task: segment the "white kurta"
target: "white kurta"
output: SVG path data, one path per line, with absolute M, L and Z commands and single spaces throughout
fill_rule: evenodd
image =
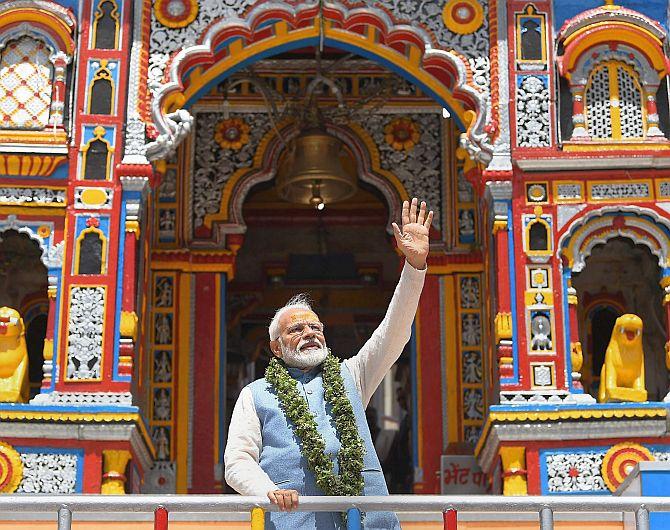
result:
M 355 356 L 344 361 L 353 378 L 364 405 L 367 406 L 376 389 L 402 352 L 411 335 L 411 328 L 417 308 L 425 277 L 426 270 L 418 270 L 406 263 L 384 318 L 370 338 Z M 224 458 L 225 462 L 225 480 L 234 489 L 242 495 L 266 496 L 268 492 L 278 488 L 259 465 L 262 442 L 260 421 L 256 412 L 252 393 L 248 386 L 241 391 L 233 411 Z

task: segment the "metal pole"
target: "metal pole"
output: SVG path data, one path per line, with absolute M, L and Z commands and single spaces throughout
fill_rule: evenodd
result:
M 71 530 L 72 522 L 72 513 L 67 506 L 64 505 L 59 508 L 58 513 L 58 530 Z
M 356 508 L 351 508 L 347 510 L 347 530 L 361 530 L 362 526 L 361 525 L 361 512 Z
M 158 506 L 154 512 L 154 530 L 168 530 L 168 512 L 166 508 L 162 506 Z
M 458 526 L 457 519 L 457 511 L 453 509 L 449 509 L 443 512 L 444 530 L 457 530 Z
M 649 512 L 644 505 L 637 510 L 635 515 L 636 519 L 636 530 L 650 530 L 650 519 Z
M 540 510 L 540 530 L 553 530 L 554 528 L 553 510 L 547 506 L 543 506 Z

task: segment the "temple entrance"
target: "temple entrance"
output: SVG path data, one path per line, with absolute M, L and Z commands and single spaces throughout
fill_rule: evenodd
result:
M 244 217 L 247 227 L 244 244 L 237 256 L 235 278 L 228 286 L 227 309 L 227 364 L 226 421 L 228 422 L 241 387 L 263 376 L 271 355 L 268 343 L 268 324 L 275 310 L 296 293 L 306 292 L 313 301 L 313 307 L 324 323 L 326 340 L 333 353 L 342 359 L 355 355 L 382 320 L 398 279 L 399 261 L 385 228 L 388 211 L 379 192 L 363 184 L 349 201 L 328 206 L 323 210 L 290 204 L 280 200 L 273 183 L 265 183 L 252 189 L 244 206 Z M 407 396 L 411 395 L 408 347 L 378 390 L 367 409 L 368 421 L 382 463 L 389 461 L 383 468 L 393 475 L 389 485 L 394 492 L 410 492 L 412 482 L 412 465 L 406 465 L 402 475 L 397 453 L 404 453 L 402 460 L 407 464 L 411 461 L 409 432 L 401 431 L 401 425 L 409 425 Z
M 12 229 L 0 232 L 0 307 L 6 306 L 17 310 L 23 319 L 29 362 L 30 398 L 39 393 L 42 380 L 43 350 L 47 324 L 48 303 L 47 294 L 47 270 L 41 260 L 42 251 L 38 243 L 24 233 Z
M 307 46 L 259 60 L 247 68 L 213 82 L 189 110 L 193 118 L 191 132 L 177 152 L 163 163 L 154 216 L 153 303 L 149 319 L 153 332 L 149 339 L 154 368 L 150 375 L 151 431 L 167 470 L 162 484 L 176 483 L 176 491 L 209 492 L 214 488 L 225 490 L 223 454 L 231 414 L 241 388 L 263 375 L 270 357 L 267 327 L 275 310 L 296 293 L 307 292 L 325 325 L 327 345 L 342 359 L 356 354 L 383 318 L 399 275 L 401 260 L 395 252 L 390 222 L 399 220 L 402 200 L 416 196 L 426 201 L 435 212 L 431 237 L 437 248 L 468 252 L 477 245 L 479 224 L 474 192 L 465 178 L 466 151 L 457 158 L 459 124 L 430 92 L 366 57 L 332 47 Z M 420 460 L 418 354 L 440 363 L 440 346 L 424 349 L 412 342 L 367 407 L 370 427 L 392 493 L 409 493 L 422 480 Z M 308 194 L 285 192 L 285 164 L 294 159 L 298 139 L 315 131 L 337 141 L 343 170 L 339 175 L 354 193 L 332 202 L 323 186 L 310 180 Z M 213 480 L 201 474 L 188 479 L 186 449 L 202 461 L 192 465 L 216 470 Z M 210 466 L 207 438 L 215 430 L 215 466 Z M 475 432 L 483 416 L 472 407 L 478 417 L 469 420 L 464 433 Z M 466 392 L 482 397 L 479 378 Z M 198 371 L 201 361 L 212 381 L 205 382 Z M 187 420 L 194 434 L 178 427 Z M 195 402 L 191 419 L 187 406 L 191 399 Z M 425 392 L 439 395 L 439 384 Z M 165 375 L 171 367 L 182 376 Z M 191 304 L 190 312 L 176 311 Z
M 660 286 L 660 270 L 657 259 L 646 246 L 636 244 L 628 238 L 616 237 L 603 244 L 596 246 L 586 261 L 586 266 L 581 273 L 573 275 L 573 285 L 577 291 L 580 304 L 580 335 L 584 356 L 582 380 L 586 391 L 596 398 L 600 382 L 600 372 L 615 321 L 621 314 L 630 313 L 638 315 L 644 321 L 643 342 L 645 357 L 645 377 L 649 401 L 661 401 L 667 392 L 667 371 L 664 364 L 664 346 L 667 332 L 663 323 L 663 292 Z

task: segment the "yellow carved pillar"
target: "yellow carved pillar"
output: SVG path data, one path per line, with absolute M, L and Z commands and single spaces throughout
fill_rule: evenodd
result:
M 125 485 L 126 479 L 125 470 L 131 458 L 131 453 L 126 450 L 103 450 L 103 473 L 101 491 L 102 494 L 113 494 L 120 495 L 125 494 Z
M 508 447 L 501 447 L 499 452 L 502 464 L 503 490 L 503 495 L 508 496 L 519 496 L 528 495 L 527 475 L 525 453 L 525 447 L 519 446 L 510 446 Z

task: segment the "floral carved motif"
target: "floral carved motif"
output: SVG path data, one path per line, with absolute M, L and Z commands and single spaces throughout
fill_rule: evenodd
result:
M 527 75 L 519 78 L 516 93 L 516 112 L 517 146 L 522 147 L 549 147 L 551 142 L 549 106 L 549 92 L 547 86 L 547 77 Z
M 16 493 L 36 493 L 67 494 L 76 493 L 77 479 L 78 458 L 76 454 L 63 453 L 25 453 L 20 456 L 23 464 L 23 479 Z
M 238 169 L 251 167 L 256 149 L 261 138 L 269 131 L 270 121 L 266 113 L 232 114 L 231 118 L 236 119 L 248 125 L 248 141 L 236 149 L 223 149 L 216 138 L 218 124 L 223 121 L 223 113 L 201 113 L 196 116 L 195 124 L 195 143 L 193 167 L 193 225 L 196 229 L 203 224 L 205 216 L 219 211 L 223 188 L 230 178 Z
M 548 480 L 547 488 L 550 493 L 560 493 L 581 491 L 585 492 L 606 491 L 607 489 L 601 473 L 604 452 L 586 452 L 578 453 L 551 454 L 546 457 L 547 474 Z
M 24 205 L 28 204 L 45 205 L 53 206 L 54 205 L 65 205 L 66 199 L 65 194 L 65 190 L 52 189 L 46 188 L 26 188 L 2 187 L 0 190 L 0 204 L 9 204 Z
M 372 135 L 379 150 L 382 169 L 392 172 L 401 182 L 407 191 L 410 197 L 421 197 L 435 213 L 433 224 L 437 229 L 441 229 L 442 188 L 441 180 L 443 167 L 442 150 L 442 119 L 440 114 L 413 114 L 404 117 L 413 123 L 420 133 L 420 137 L 412 149 L 408 150 L 398 150 L 387 142 L 385 130 L 390 123 L 397 122 L 397 117 L 381 114 L 374 114 L 360 124 Z
M 79 380 L 98 379 L 101 375 L 100 370 L 103 342 L 105 287 L 72 287 L 71 294 L 68 333 L 68 357 L 66 378 L 70 380 Z

